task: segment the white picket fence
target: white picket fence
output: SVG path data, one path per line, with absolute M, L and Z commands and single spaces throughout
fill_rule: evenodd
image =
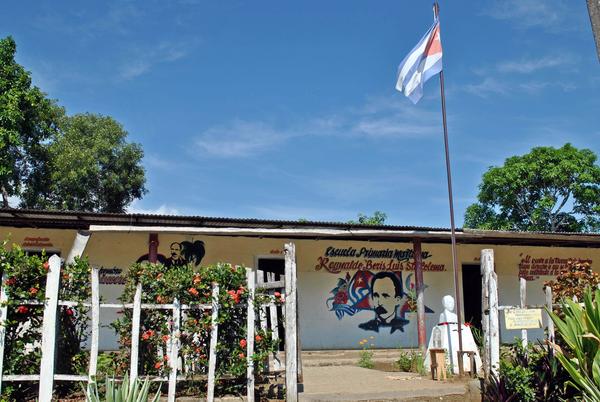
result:
M 46 281 L 45 303 L 37 301 L 18 301 L 22 305 L 44 305 L 41 348 L 42 354 L 39 375 L 3 375 L 3 368 L 6 328 L 4 324 L 7 318 L 7 306 L 8 296 L 4 285 L 7 278 L 3 277 L 0 293 L 0 392 L 4 382 L 17 381 L 39 381 L 38 401 L 43 402 L 50 402 L 52 397 L 54 381 L 91 381 L 97 374 L 99 329 L 101 309 L 132 309 L 130 376 L 133 382 L 138 376 L 140 325 L 141 310 L 172 310 L 172 323 L 168 347 L 170 371 L 168 377 L 150 377 L 149 380 L 168 382 L 168 402 L 175 402 L 177 382 L 187 380 L 186 375 L 180 375 L 179 358 L 180 343 L 179 339 L 180 321 L 183 310 L 200 309 L 206 313 L 210 312 L 212 323 L 209 350 L 209 360 L 207 382 L 207 401 L 214 401 L 216 354 L 219 327 L 217 321 L 219 309 L 218 299 L 219 289 L 218 284 L 213 284 L 212 293 L 212 304 L 194 305 L 183 305 L 176 299 L 170 304 L 150 304 L 142 303 L 142 285 L 138 284 L 134 297 L 133 303 L 100 303 L 99 280 L 99 268 L 92 268 L 91 277 L 91 303 L 82 303 L 58 300 L 60 281 L 61 260 L 56 254 L 49 258 L 49 268 Z M 82 306 L 91 307 L 91 337 L 88 375 L 75 375 L 55 374 L 54 367 L 56 356 L 57 310 L 59 306 L 75 307 Z M 263 287 L 270 290 L 281 289 L 286 301 L 284 310 L 286 335 L 285 351 L 286 387 L 286 400 L 293 402 L 297 401 L 297 389 L 298 367 L 295 247 L 293 243 L 285 244 L 286 264 L 285 268 L 286 280 L 272 283 L 260 283 Z M 254 310 L 254 300 L 256 289 L 256 270 L 247 267 L 248 303 L 239 307 L 247 309 L 247 401 L 254 402 L 254 366 L 253 361 L 256 318 Z M 268 310 L 272 313 L 277 308 L 272 298 L 271 301 L 261 307 L 261 311 Z M 273 360 L 275 370 L 281 369 L 279 353 L 274 353 Z M 277 320 L 271 315 L 271 329 L 277 338 Z M 259 319 L 261 327 L 266 328 L 267 322 L 261 313 Z

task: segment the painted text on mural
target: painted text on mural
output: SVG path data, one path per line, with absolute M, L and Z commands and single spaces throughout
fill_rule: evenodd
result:
M 315 269 L 317 272 L 323 270 L 332 273 L 338 273 L 344 271 L 392 271 L 397 272 L 414 270 L 414 252 L 411 248 L 401 249 L 376 249 L 368 247 L 348 247 L 344 248 L 332 247 L 327 247 L 321 256 L 317 258 Z M 427 251 L 422 251 L 421 255 L 422 261 L 422 266 L 424 271 L 445 271 L 445 264 L 436 264 L 427 260 L 431 258 L 432 254 Z
M 565 258 L 555 257 L 535 257 L 528 254 L 526 255 L 520 254 L 521 259 L 519 263 L 519 276 L 528 280 L 535 280 L 542 276 L 557 276 L 562 270 L 566 268 L 569 261 L 575 261 L 581 263 L 587 263 L 591 264 L 593 260 L 576 257 Z

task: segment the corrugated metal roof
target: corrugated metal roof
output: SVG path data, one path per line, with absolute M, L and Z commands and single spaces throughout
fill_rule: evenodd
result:
M 199 231 L 192 228 L 215 228 L 212 233 L 252 236 L 290 238 L 344 239 L 384 241 L 411 241 L 417 237 L 429 242 L 448 243 L 450 239 L 450 229 L 439 227 L 353 224 L 342 222 L 273 220 L 245 218 L 190 216 L 150 214 L 102 213 L 71 211 L 57 211 L 22 209 L 0 209 L 0 225 L 4 226 L 42 228 L 64 228 L 87 229 L 93 226 L 124 228 L 129 227 L 144 230 L 151 227 L 153 231 L 171 231 L 184 232 L 187 227 L 191 231 Z M 483 230 L 468 229 L 457 229 L 457 240 L 462 243 L 581 247 L 600 247 L 600 233 L 568 233 Z

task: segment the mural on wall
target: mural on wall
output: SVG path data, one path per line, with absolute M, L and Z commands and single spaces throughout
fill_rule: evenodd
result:
M 157 254 L 157 261 L 167 267 L 182 266 L 186 264 L 191 263 L 196 266 L 200 264 L 205 254 L 205 245 L 203 241 L 197 240 L 193 242 L 188 241 L 172 242 L 169 247 L 169 256 L 167 257 L 161 253 Z M 149 261 L 149 254 L 145 254 L 138 258 L 136 262 Z
M 409 323 L 406 313 L 416 310 L 416 294 L 414 288 L 414 284 L 411 280 L 412 274 L 408 274 L 403 289 L 402 272 L 383 271 L 375 273 L 361 270 L 352 275 L 348 273 L 343 277 L 338 279 L 337 285 L 330 292 L 333 296 L 326 300 L 327 307 L 341 320 L 345 316 L 352 316 L 361 311 L 370 311 L 374 313 L 373 319 L 357 325 L 363 330 L 379 332 L 380 328 L 390 328 L 390 333 L 397 331 L 404 332 L 404 326 Z M 425 307 L 426 313 L 433 313 L 432 309 Z

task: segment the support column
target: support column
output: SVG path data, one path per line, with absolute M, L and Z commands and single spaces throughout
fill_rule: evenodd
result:
M 426 329 L 425 316 L 424 293 L 424 285 L 422 265 L 422 260 L 421 239 L 413 239 L 413 249 L 415 268 L 415 282 L 416 287 L 417 303 L 418 340 L 419 348 L 424 355 L 426 351 Z
M 154 263 L 158 262 L 157 261 L 158 249 L 159 244 L 158 235 L 157 233 L 150 233 L 149 236 L 149 251 L 148 258 L 149 262 Z

